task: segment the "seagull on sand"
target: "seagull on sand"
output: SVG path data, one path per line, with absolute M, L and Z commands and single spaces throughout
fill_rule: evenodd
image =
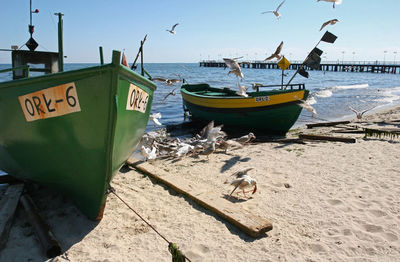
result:
M 175 90 L 178 88 L 175 88 L 169 92 L 163 99 L 162 102 L 166 100 L 168 96 L 172 95 L 175 96 L 176 94 Z
M 215 147 L 216 143 L 215 141 L 212 141 L 209 147 L 205 148 L 204 150 L 199 153 L 199 154 L 204 155 L 208 156 L 207 157 L 207 160 L 209 160 L 209 155 L 213 153 L 215 151 Z
M 256 138 L 257 137 L 253 134 L 255 133 L 250 132 L 249 134 L 242 136 L 241 137 L 232 139 L 233 140 L 238 142 L 242 144 L 245 144 Z
M 248 168 L 241 170 L 234 173 L 230 176 L 235 176 L 235 179 L 231 180 L 227 180 L 223 183 L 225 184 L 229 184 L 235 186 L 231 193 L 230 193 L 229 197 L 232 195 L 237 188 L 241 189 L 244 196 L 247 198 L 246 193 L 252 192 L 253 195 L 256 192 L 257 188 L 256 183 L 257 185 L 257 180 L 253 178 L 246 173 L 254 168 Z M 249 187 L 253 187 L 253 190 L 247 191 L 244 190 L 247 188 L 251 188 Z
M 236 141 L 232 140 L 221 140 L 216 142 L 219 148 L 225 150 L 225 153 L 229 152 L 227 151 L 230 150 L 234 150 L 238 149 L 243 148 L 243 145 L 240 143 Z
M 172 26 L 171 30 L 167 29 L 165 30 L 172 34 L 176 34 L 175 30 L 174 32 L 176 26 L 180 24 L 178 23 L 176 23 L 176 24 Z
M 147 160 L 152 160 L 156 159 L 157 155 L 156 154 L 156 147 L 153 146 L 152 149 L 148 148 L 144 146 L 142 146 L 141 149 L 141 155 Z
M 277 58 L 279 60 L 282 56 L 280 54 L 281 51 L 283 46 L 283 41 L 282 41 L 279 46 L 278 46 L 276 50 L 272 55 L 265 59 L 265 61 L 275 58 Z
M 154 122 L 156 126 L 157 125 L 160 126 L 162 125 L 159 121 L 158 119 L 162 117 L 161 113 L 159 111 L 158 113 L 154 113 L 150 115 L 150 120 Z
M 328 21 L 324 23 L 323 23 L 320 29 L 320 31 L 326 26 L 329 24 L 332 25 L 336 24 L 336 23 L 340 21 L 337 19 L 332 19 Z
M 350 110 L 354 112 L 356 115 L 357 119 L 361 120 L 364 113 L 366 113 L 368 111 L 373 110 L 371 109 L 375 108 L 375 106 L 371 108 L 361 111 L 360 112 L 356 110 L 350 106 L 348 106 Z
M 273 10 L 262 12 L 262 14 L 269 13 L 273 13 L 276 17 L 278 19 L 280 18 L 281 14 L 278 12 L 281 7 L 285 1 L 285 0 L 275 9 L 277 10 Z
M 322 1 L 328 2 L 332 2 L 333 4 L 333 8 L 335 8 L 335 4 L 341 4 L 342 2 L 342 0 L 317 0 L 317 2 Z
M 244 78 L 244 76 L 239 65 L 235 59 L 236 58 L 232 59 L 228 58 L 223 58 L 223 59 L 225 63 L 230 69 L 229 73 L 228 71 L 228 76 L 231 73 L 235 74 L 237 77 Z M 237 57 L 236 59 L 238 59 Z

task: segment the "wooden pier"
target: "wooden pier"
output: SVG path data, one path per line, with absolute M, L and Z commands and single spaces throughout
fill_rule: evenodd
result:
M 327 61 L 321 63 L 318 70 L 321 71 L 346 72 L 358 72 L 381 73 L 400 74 L 400 62 L 391 62 L 369 61 L 340 61 L 342 62 L 334 61 Z M 263 69 L 280 69 L 278 66 L 276 61 L 272 62 L 266 61 L 242 61 L 238 63 L 242 68 Z M 200 67 L 221 67 L 225 68 L 226 64 L 222 61 L 210 60 L 199 61 Z M 295 61 L 287 68 L 290 70 L 297 70 L 303 63 L 299 61 Z M 305 66 L 304 68 L 309 71 L 315 70 Z

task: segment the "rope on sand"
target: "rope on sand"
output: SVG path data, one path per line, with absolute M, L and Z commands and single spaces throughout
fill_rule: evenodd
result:
M 162 238 L 168 243 L 168 249 L 169 251 L 172 255 L 172 262 L 183 262 L 187 261 L 191 262 L 179 249 L 176 243 L 173 243 L 169 241 L 160 233 L 148 222 L 125 201 L 117 194 L 114 188 L 110 186 L 108 190 L 107 189 L 107 193 L 112 193 L 142 220 L 151 228 Z

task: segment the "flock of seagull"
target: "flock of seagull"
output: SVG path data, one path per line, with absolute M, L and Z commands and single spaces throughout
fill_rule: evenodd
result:
M 160 158 L 164 159 L 168 158 L 178 160 L 186 156 L 199 158 L 201 156 L 205 156 L 204 161 L 209 161 L 209 156 L 218 150 L 227 154 L 231 151 L 242 148 L 257 137 L 252 133 L 240 137 L 228 139 L 226 133 L 221 130 L 223 125 L 215 126 L 213 121 L 211 121 L 196 136 L 184 139 L 174 138 L 169 135 L 164 128 L 148 132 L 144 134 L 140 143 L 141 154 L 146 161 L 152 161 Z M 241 189 L 244 196 L 247 198 L 245 188 L 253 187 L 253 195 L 256 191 L 256 180 L 246 173 L 253 168 L 247 168 L 247 169 L 235 172 L 232 176 L 235 178 L 231 179 L 227 179 L 224 184 L 229 184 L 235 187 L 229 196 L 231 196 L 237 188 Z M 153 121 L 162 115 L 152 115 Z

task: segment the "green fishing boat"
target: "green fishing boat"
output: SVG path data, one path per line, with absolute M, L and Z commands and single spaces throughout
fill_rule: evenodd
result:
M 76 70 L 63 72 L 62 44 L 60 52 L 56 53 L 30 50 L 11 50 L 13 67 L 9 70 L 13 72 L 14 79 L 0 84 L 0 169 L 19 179 L 36 182 L 63 193 L 73 199 L 81 211 L 91 219 L 101 219 L 105 205 L 106 193 L 112 178 L 131 155 L 145 130 L 149 117 L 155 84 L 121 64 L 121 53 L 113 50 L 112 63 Z M 28 64 L 44 64 L 44 68 L 32 68 L 36 71 L 42 71 L 47 74 L 27 78 L 29 69 Z M 59 22 L 62 26 L 61 14 L 59 14 Z M 31 38 L 27 44 L 32 43 Z
M 275 86 L 271 85 L 261 87 L 272 88 L 272 90 L 259 90 L 259 86 L 255 92 L 247 92 L 248 97 L 241 96 L 234 91 L 228 88 L 215 88 L 211 87 L 207 84 L 186 84 L 181 87 L 181 93 L 185 112 L 189 111 L 193 120 L 208 121 L 214 120 L 215 124 L 225 124 L 223 126 L 243 130 L 259 131 L 266 134 L 271 134 L 284 135 L 294 124 L 297 120 L 301 112 L 302 108 L 299 104 L 307 98 L 309 91 L 305 89 L 304 84 L 293 84 L 284 89 L 282 85 Z

